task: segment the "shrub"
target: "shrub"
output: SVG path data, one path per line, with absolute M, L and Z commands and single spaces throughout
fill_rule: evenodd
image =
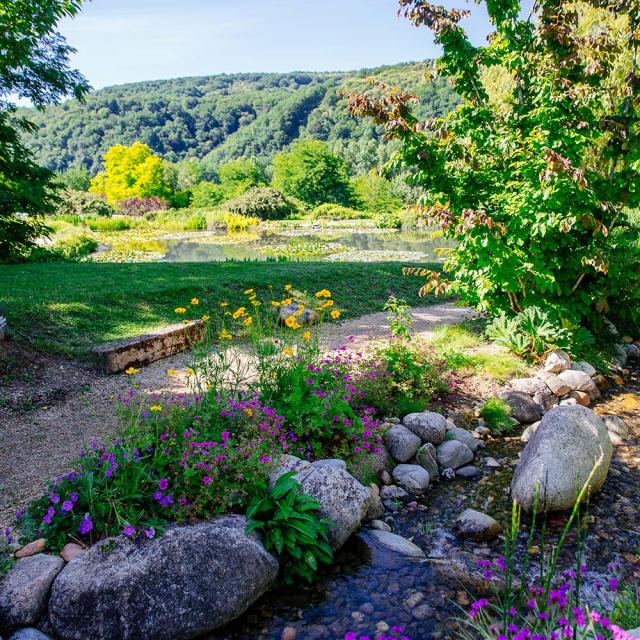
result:
M 376 226 L 380 228 L 400 229 L 403 225 L 403 219 L 399 213 L 395 212 L 387 212 L 379 216 L 376 220 Z
M 61 193 L 61 202 L 57 210 L 58 214 L 65 216 L 92 216 L 111 217 L 116 211 L 112 205 L 102 198 L 96 195 L 82 191 L 67 189 Z
M 385 214 L 398 209 L 403 205 L 402 198 L 397 194 L 393 184 L 385 178 L 375 173 L 370 173 L 355 178 L 352 182 L 356 197 L 366 211 L 377 214 Z
M 86 234 L 79 234 L 55 240 L 53 244 L 53 250 L 67 260 L 76 260 L 92 253 L 97 249 L 98 243 L 96 239 Z
M 511 407 L 503 400 L 499 398 L 489 398 L 483 405 L 480 411 L 480 415 L 484 420 L 488 428 L 493 432 L 499 434 L 509 433 L 513 430 L 514 424 L 510 418 L 511 412 Z
M 289 472 L 279 478 L 271 490 L 255 497 L 249 505 L 246 514 L 248 520 L 247 533 L 258 531 L 262 532 L 265 548 L 279 556 L 281 576 L 286 584 L 294 584 L 299 577 L 311 582 L 320 563 L 331 564 L 333 559 L 332 549 L 328 544 L 328 527 L 333 524 L 330 520 L 319 517 L 320 505 L 316 499 L 301 493 L 299 484 L 295 479 L 296 472 Z
M 254 217 L 248 217 L 241 214 L 233 213 L 225 213 L 223 217 L 224 222 L 227 228 L 228 232 L 246 231 L 251 226 L 259 224 L 259 219 Z
M 615 601 L 613 609 L 610 616 L 612 622 L 627 630 L 640 628 L 640 586 L 635 585 L 633 586 L 626 586 L 621 589 Z
M 201 182 L 192 189 L 192 193 L 190 203 L 191 207 L 197 207 L 202 208 L 215 206 L 224 200 L 224 194 L 219 184 L 211 182 Z
M 293 206 L 284 196 L 281 192 L 276 189 L 269 187 L 259 187 L 251 189 L 243 195 L 227 202 L 225 206 L 229 211 L 249 217 L 256 217 L 262 220 L 276 220 L 288 217 L 294 210 Z
M 121 217 L 115 217 L 113 218 L 89 218 L 84 221 L 87 226 L 93 231 L 110 232 L 127 230 L 131 228 L 131 221 Z
M 131 197 L 118 201 L 118 209 L 122 214 L 132 216 L 142 216 L 150 212 L 168 209 L 169 205 L 166 199 L 156 196 L 149 197 Z
M 350 219 L 360 219 L 369 217 L 368 213 L 351 208 L 343 206 L 337 204 L 325 203 L 314 208 L 311 212 L 308 217 L 315 219 L 343 220 Z

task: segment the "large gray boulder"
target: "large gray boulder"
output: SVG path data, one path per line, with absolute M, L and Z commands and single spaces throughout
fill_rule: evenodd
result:
M 421 438 L 407 428 L 401 425 L 394 425 L 385 433 L 385 440 L 386 446 L 391 456 L 398 462 L 407 462 L 413 457 L 422 443 Z
M 589 484 L 588 495 L 599 490 L 607 476 L 612 454 L 612 447 L 606 427 L 601 418 L 584 406 L 558 406 L 547 413 L 525 447 L 515 471 L 511 487 L 511 497 L 528 512 L 532 511 L 537 492 L 540 508 L 545 511 L 559 511 L 572 508 L 582 488 L 595 468 Z
M 464 444 L 456 440 L 450 440 L 442 443 L 436 450 L 436 456 L 438 464 L 443 468 L 457 469 L 466 465 L 473 460 L 474 456 L 473 452 Z
M 395 482 L 411 494 L 416 495 L 420 495 L 424 494 L 429 484 L 429 474 L 422 466 L 409 464 L 400 464 L 393 469 L 392 476 Z
M 480 445 L 480 441 L 474 437 L 470 431 L 457 427 L 455 427 L 448 430 L 446 436 L 446 440 L 456 440 L 461 442 L 467 446 L 472 452 L 476 452 Z
M 37 629 L 29 627 L 30 628 L 22 628 L 18 630 L 9 636 L 8 640 L 50 640 L 49 636 L 46 635 Z
M 500 394 L 500 398 L 506 402 L 511 407 L 511 416 L 519 422 L 526 424 L 532 423 L 538 421 L 542 416 L 544 409 L 525 393 L 516 391 L 508 390 Z
M 404 417 L 403 422 L 404 426 L 414 433 L 424 442 L 428 442 L 437 446 L 444 440 L 447 429 L 447 425 L 445 417 L 438 413 L 426 411 L 426 412 L 408 414 Z
M 536 394 L 545 392 L 548 389 L 546 383 L 538 377 L 531 377 L 529 378 L 516 378 L 511 380 L 509 387 L 515 391 L 524 393 L 530 396 L 534 396 Z
M 35 625 L 46 611 L 48 598 L 52 583 L 65 564 L 61 557 L 42 554 L 31 556 L 19 559 L 9 572 L 0 581 L 0 630 L 6 630 Z
M 169 640 L 195 637 L 209 632 L 229 622 L 241 614 L 271 586 L 278 574 L 278 561 L 265 550 L 257 538 L 245 534 L 246 520 L 239 516 L 221 516 L 207 523 L 169 528 L 162 536 L 138 545 L 121 536 L 99 543 L 67 565 L 55 580 L 49 603 L 49 616 L 55 635 L 61 640 L 134 640 L 146 638 Z

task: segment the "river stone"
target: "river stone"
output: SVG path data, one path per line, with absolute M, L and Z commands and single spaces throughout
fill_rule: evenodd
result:
M 408 462 L 414 456 L 422 441 L 417 435 L 404 426 L 400 425 L 395 425 L 385 433 L 385 443 L 390 454 L 397 462 Z
M 312 467 L 297 474 L 296 478 L 300 484 L 302 492 L 315 498 L 320 504 L 320 516 L 331 520 L 334 524 L 329 527 L 329 543 L 334 550 L 339 549 L 359 526 L 366 514 L 370 505 L 370 489 L 364 487 L 359 481 L 344 470 L 332 466 L 318 467 Z
M 49 616 L 55 635 L 62 640 L 137 640 L 145 638 L 164 640 L 193 637 L 208 633 L 238 617 L 274 583 L 278 573 L 278 561 L 264 549 L 256 536 L 245 534 L 246 518 L 238 516 L 220 516 L 206 523 L 169 528 L 162 536 L 137 545 L 124 536 L 109 539 L 93 546 L 62 570 L 54 583 L 49 604 Z
M 449 430 L 446 435 L 446 440 L 456 440 L 461 442 L 471 449 L 475 453 L 480 445 L 479 441 L 475 438 L 473 436 L 471 432 L 465 429 L 456 427 Z
M 500 398 L 506 402 L 511 407 L 511 416 L 520 422 L 526 424 L 538 421 L 542 416 L 543 412 L 543 408 L 535 402 L 525 393 L 507 390 L 500 395 Z
M 60 555 L 66 562 L 70 562 L 76 557 L 84 552 L 85 548 L 78 544 L 74 543 L 67 543 L 61 551 Z
M 396 483 L 410 493 L 414 495 L 422 495 L 428 487 L 430 475 L 422 466 L 409 464 L 400 464 L 393 469 L 392 476 Z
M 612 444 L 619 445 L 629 437 L 630 433 L 629 429 L 623 419 L 615 415 L 604 415 L 601 416 L 608 431 Z
M 591 400 L 590 396 L 586 393 L 582 391 L 573 391 L 569 394 L 569 398 L 575 399 L 577 404 L 584 406 L 588 406 L 591 404 Z
M 593 493 L 600 489 L 607 476 L 612 454 L 612 447 L 605 424 L 601 418 L 585 407 L 577 405 L 557 407 L 548 412 L 525 447 L 515 471 L 511 487 L 511 497 L 529 513 L 533 508 L 535 493 L 539 493 L 540 506 L 545 511 L 559 511 L 572 508 L 579 493 L 597 463 L 597 468 L 591 480 L 588 494 Z
M 319 317 L 318 313 L 313 309 L 295 302 L 279 308 L 278 316 L 281 323 L 284 324 L 287 318 L 293 315 L 300 325 L 307 325 L 316 323 L 318 321 Z
M 515 391 L 525 393 L 530 396 L 532 396 L 543 391 L 547 390 L 546 384 L 540 379 L 536 377 L 532 378 L 515 378 L 509 383 L 509 387 Z
M 471 509 L 466 509 L 454 522 L 454 530 L 460 537 L 473 539 L 479 541 L 491 539 L 500 533 L 502 529 L 501 525 L 492 517 L 482 512 Z
M 50 640 L 49 636 L 46 635 L 37 629 L 33 628 L 23 628 L 18 630 L 8 637 L 8 640 Z
M 556 396 L 561 397 L 567 394 L 571 391 L 571 387 L 569 385 L 556 375 L 545 371 L 541 371 L 537 374 L 537 378 L 544 382 L 550 391 Z
M 534 402 L 541 406 L 545 411 L 549 410 L 558 404 L 558 397 L 545 385 L 543 390 L 541 392 L 534 394 L 532 398 Z
M 544 367 L 544 370 L 550 373 L 560 373 L 563 371 L 568 370 L 571 366 L 571 360 L 569 355 L 565 352 L 561 350 L 554 350 L 547 356 Z
M 570 387 L 572 391 L 577 391 L 592 392 L 596 387 L 596 386 L 591 377 L 586 373 L 582 371 L 568 370 L 559 374 L 558 377 Z
M 459 468 L 455 470 L 455 475 L 460 478 L 467 479 L 475 479 L 480 478 L 482 474 L 480 470 L 475 466 L 465 466 Z
M 15 558 L 23 558 L 31 556 L 42 553 L 46 550 L 46 541 L 44 538 L 40 538 L 29 543 L 18 549 L 15 553 Z
M 593 378 L 597 372 L 593 366 L 587 362 L 583 361 L 572 364 L 571 368 L 574 370 L 581 371 Z
M 627 351 L 624 349 L 623 345 L 615 344 L 613 347 L 616 355 L 612 358 L 622 367 L 626 364 L 628 357 Z
M 407 500 L 409 496 L 408 492 L 404 489 L 396 485 L 391 485 L 389 486 L 385 486 L 381 488 L 381 496 L 383 499 L 394 500 Z
M 311 467 L 311 463 L 289 454 L 285 454 L 280 457 L 279 462 L 275 469 L 269 474 L 269 485 L 272 487 L 280 476 L 291 471 L 301 472 L 307 470 Z
M 436 449 L 434 445 L 430 443 L 426 443 L 417 450 L 416 455 L 416 463 L 418 464 L 428 472 L 429 476 L 430 482 L 439 482 L 439 469 L 436 457 Z
M 369 537 L 377 543 L 392 551 L 405 556 L 415 558 L 424 558 L 425 554 L 423 550 L 408 540 L 398 535 L 389 532 L 378 530 L 368 530 Z
M 390 525 L 385 522 L 381 520 L 374 520 L 369 523 L 369 525 L 372 529 L 381 531 L 390 532 L 392 531 Z
M 473 460 L 474 456 L 473 452 L 463 443 L 456 440 L 444 441 L 436 450 L 437 462 L 441 467 L 455 469 L 466 465 Z
M 48 597 L 53 581 L 65 564 L 62 558 L 44 554 L 40 554 L 19 559 L 12 568 L 0 581 L 0 629 L 12 629 L 18 627 L 35 625 L 40 619 L 46 610 Z
M 369 488 L 370 491 L 369 504 L 364 520 L 367 521 L 375 520 L 384 516 L 384 509 L 380 495 L 380 492 L 377 485 L 372 483 Z
M 346 462 L 340 459 L 324 459 L 313 462 L 311 466 L 319 468 L 325 467 L 331 467 L 345 470 L 347 469 Z
M 403 422 L 404 426 L 421 438 L 422 441 L 431 443 L 437 446 L 443 442 L 447 429 L 447 425 L 445 417 L 438 413 L 426 411 L 419 413 L 411 413 L 404 417 Z

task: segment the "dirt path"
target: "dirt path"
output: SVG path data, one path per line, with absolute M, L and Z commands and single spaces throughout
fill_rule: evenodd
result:
M 129 388 L 131 381 L 126 375 L 102 376 L 80 364 L 53 358 L 46 358 L 29 368 L 29 363 L 23 364 L 25 353 L 6 342 L 0 349 L 15 350 L 12 355 L 0 354 L 19 363 L 16 367 L 32 384 L 22 384 L 22 396 L 8 386 L 0 390 L 0 525 L 9 524 L 18 508 L 30 499 L 42 493 L 48 480 L 68 470 L 71 463 L 93 439 L 104 439 L 114 434 L 117 428 L 114 404 L 116 396 Z M 370 340 L 384 338 L 388 331 L 385 313 L 375 313 L 325 327 L 321 341 L 327 349 L 338 347 L 350 336 L 354 337 L 353 346 L 360 348 Z M 189 391 L 186 376 L 167 376 L 167 369 L 183 370 L 190 365 L 190 354 L 184 353 L 145 366 L 135 379 L 141 389 L 166 394 L 184 393 Z M 468 309 L 457 307 L 451 302 L 413 309 L 413 326 L 419 336 L 430 337 L 438 326 L 460 322 L 473 313 Z

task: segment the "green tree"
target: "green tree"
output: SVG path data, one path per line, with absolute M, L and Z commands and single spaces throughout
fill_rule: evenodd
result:
M 353 203 L 354 196 L 349 180 L 348 168 L 346 162 L 332 152 L 327 144 L 321 141 L 308 139 L 296 142 L 291 151 L 277 154 L 273 161 L 273 186 L 285 194 L 299 199 L 308 205 L 317 205 L 323 203 L 334 203 L 348 206 Z
M 212 182 L 201 182 L 192 189 L 191 202 L 190 201 L 191 206 L 201 208 L 212 207 L 223 201 L 224 195 L 220 185 Z
M 90 88 L 84 78 L 69 66 L 69 55 L 74 51 L 56 30 L 59 19 L 76 16 L 82 3 L 78 0 L 14 0 L 0 3 L 0 122 L 0 261 L 18 260 L 26 254 L 37 238 L 49 231 L 43 222 L 43 216 L 55 210 L 56 198 L 52 172 L 36 165 L 31 154 L 22 143 L 21 134 L 27 132 L 35 134 L 37 128 L 23 117 L 16 116 L 16 109 L 9 101 L 11 96 L 28 99 L 37 109 L 56 102 L 70 93 L 80 100 Z
M 86 168 L 82 167 L 71 167 L 62 173 L 59 177 L 63 185 L 68 189 L 76 191 L 88 191 L 91 184 L 91 178 Z
M 238 196 L 244 193 L 253 187 L 263 186 L 267 184 L 267 179 L 265 171 L 263 167 L 253 160 L 247 159 L 241 159 L 229 162 L 221 166 L 218 172 L 221 186 L 225 196 L 229 198 Z
M 640 87 L 635 67 L 640 36 L 640 12 L 636 1 L 574 3 L 563 0 L 539 0 L 531 17 L 522 11 L 520 0 L 493 0 L 484 3 L 494 28 L 486 47 L 474 47 L 459 23 L 465 12 L 436 7 L 423 0 L 399 0 L 407 17 L 416 25 L 430 28 L 444 53 L 438 64 L 441 74 L 452 78 L 462 103 L 446 117 L 425 122 L 414 116 L 415 95 L 387 87 L 381 97 L 353 93 L 348 101 L 353 114 L 370 116 L 385 128 L 389 137 L 400 140 L 400 148 L 389 164 L 392 169 L 410 171 L 409 182 L 424 189 L 418 204 L 425 220 L 441 227 L 445 235 L 458 241 L 445 268 L 455 276 L 451 285 L 431 273 L 423 291 L 450 289 L 462 295 L 465 300 L 493 313 L 503 310 L 514 315 L 533 305 L 546 308 L 564 327 L 582 323 L 597 330 L 608 310 L 624 314 L 630 294 L 639 290 L 638 255 L 628 252 L 636 234 L 627 221 L 627 211 L 640 205 L 640 160 L 638 106 Z M 583 8 L 595 8 L 605 16 L 585 29 Z M 490 69 L 497 69 L 502 78 L 485 83 Z M 603 24 L 618 25 L 618 31 L 602 28 Z
M 387 213 L 395 211 L 402 207 L 403 203 L 402 198 L 395 192 L 393 184 L 390 181 L 376 173 L 370 173 L 355 178 L 352 182 L 355 194 L 362 207 L 367 211 L 374 213 Z
M 136 142 L 129 147 L 122 145 L 116 145 L 110 148 L 104 156 L 104 171 L 95 176 L 91 183 L 91 192 L 105 197 L 108 202 L 116 203 L 129 198 L 137 198 L 156 197 L 167 198 L 171 196 L 171 189 L 166 175 L 165 166 L 161 158 L 153 154 L 151 150 L 146 144 Z

